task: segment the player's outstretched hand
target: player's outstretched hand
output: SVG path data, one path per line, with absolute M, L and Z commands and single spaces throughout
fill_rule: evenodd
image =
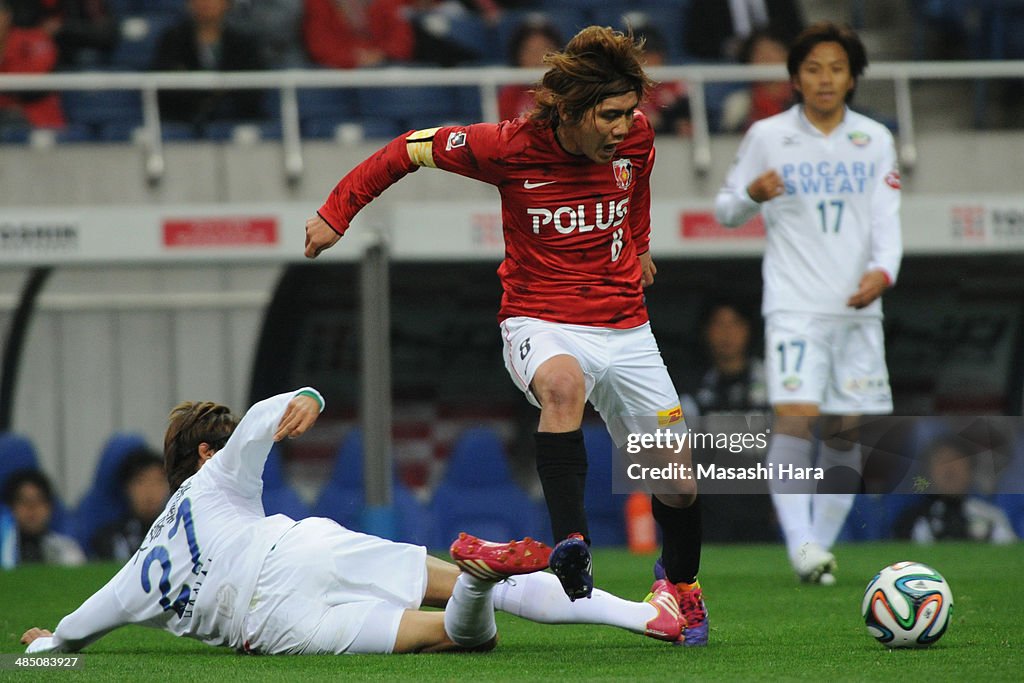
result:
M 773 169 L 763 173 L 756 178 L 747 188 L 748 195 L 756 202 L 761 203 L 775 198 L 784 194 L 785 189 L 782 177 Z
M 311 259 L 315 258 L 323 251 L 334 245 L 341 237 L 318 213 L 307 219 L 305 229 L 306 233 L 305 242 L 305 256 Z
M 298 395 L 291 399 L 274 435 L 274 441 L 278 442 L 287 437 L 297 437 L 306 432 L 316 421 L 320 413 L 320 404 L 314 397 L 306 395 Z
M 887 288 L 889 283 L 885 274 L 880 270 L 872 270 L 865 273 L 862 277 L 859 284 L 858 291 L 848 299 L 847 305 L 857 309 L 862 309 L 870 304 L 882 295 Z
M 642 276 L 641 280 L 643 288 L 653 284 L 657 270 L 649 250 L 643 254 L 639 255 L 639 258 L 642 270 Z
M 29 645 L 40 637 L 49 637 L 53 635 L 50 630 L 34 627 L 24 633 L 20 640 L 21 644 L 25 645 Z

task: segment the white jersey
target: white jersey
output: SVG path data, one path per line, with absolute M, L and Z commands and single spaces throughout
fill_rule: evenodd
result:
M 846 108 L 843 122 L 827 136 L 808 122 L 799 103 L 787 111 L 755 123 L 743 139 L 736 159 L 716 199 L 716 217 L 723 225 L 738 226 L 762 210 L 766 226 L 767 244 L 762 267 L 764 283 L 762 312 L 766 315 L 778 311 L 834 315 L 881 317 L 881 299 L 858 311 L 845 303 L 857 290 L 864 272 L 881 268 L 893 284 L 897 277 L 902 254 L 899 214 L 900 184 L 892 133 L 880 123 Z M 785 194 L 760 204 L 751 199 L 746 189 L 758 176 L 774 168 L 784 180 Z
M 262 472 L 278 425 L 290 400 L 301 391 L 316 391 L 306 388 L 265 399 L 249 409 L 226 444 L 173 494 L 163 512 L 153 524 L 138 551 L 110 581 L 58 625 L 51 646 L 58 651 L 76 651 L 120 625 L 134 624 L 164 629 L 176 635 L 195 638 L 211 645 L 243 647 L 243 624 L 261 566 L 272 546 L 297 522 L 283 515 L 266 517 L 262 503 Z

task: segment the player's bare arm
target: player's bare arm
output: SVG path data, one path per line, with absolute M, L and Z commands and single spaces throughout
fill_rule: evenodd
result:
M 657 269 L 653 261 L 650 251 L 648 251 L 638 256 L 642 270 L 642 274 L 641 281 L 643 286 L 646 287 L 653 284 Z
M 783 180 L 776 170 L 772 169 L 758 176 L 747 188 L 747 192 L 751 199 L 759 203 L 768 201 L 784 194 L 785 190 Z
M 857 292 L 848 299 L 847 305 L 854 308 L 861 309 L 867 306 L 880 297 L 889 286 L 889 277 L 881 270 L 876 269 L 866 272 L 861 278 Z
M 305 256 L 311 259 L 315 258 L 323 251 L 329 248 L 339 241 L 341 237 L 318 213 L 306 220 Z
M 291 399 L 279 423 L 278 428 L 274 435 L 274 441 L 280 441 L 286 437 L 297 437 L 306 432 L 316 421 L 320 413 L 320 404 L 314 397 L 304 394 L 300 394 Z

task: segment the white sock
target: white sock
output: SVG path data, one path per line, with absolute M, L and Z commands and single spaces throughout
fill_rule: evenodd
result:
M 774 476 L 769 482 L 769 488 L 778 519 L 783 532 L 789 556 L 792 562 L 798 557 L 799 550 L 805 543 L 812 542 L 811 498 L 815 480 L 795 480 L 780 479 L 780 465 L 791 465 L 795 468 L 806 468 L 811 466 L 813 441 L 786 434 L 773 434 L 765 462 L 771 465 Z
M 494 617 L 493 594 L 494 582 L 479 579 L 462 572 L 457 580 L 444 612 L 444 620 L 445 632 L 451 640 L 462 647 L 471 648 L 484 644 L 496 635 L 497 629 Z
M 828 551 L 835 543 L 855 500 L 856 492 L 842 490 L 836 493 L 823 493 L 815 495 L 812 505 L 812 539 Z M 861 449 L 856 443 L 850 450 L 841 450 L 821 443 L 817 465 L 825 470 L 826 480 L 830 476 L 828 472 L 830 468 L 842 466 L 854 470 L 858 475 L 862 472 Z
M 569 600 L 556 577 L 550 573 L 540 572 L 514 577 L 494 588 L 494 604 L 495 608 L 535 622 L 551 624 L 600 624 L 618 627 L 637 633 L 644 633 L 648 622 L 657 615 L 657 608 L 650 603 L 628 601 L 596 588 L 589 599 L 581 599 L 574 602 Z

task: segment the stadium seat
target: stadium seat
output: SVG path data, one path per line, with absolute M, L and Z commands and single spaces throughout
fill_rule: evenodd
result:
M 613 461 L 614 445 L 604 423 L 584 424 L 583 431 L 588 460 L 585 495 L 585 506 L 592 545 L 625 545 L 626 541 L 624 510 L 627 494 L 613 494 Z
M 330 478 L 319 494 L 313 510 L 314 515 L 333 519 L 345 527 L 357 531 L 364 530 L 363 515 L 365 508 L 364 477 L 363 461 L 364 457 L 362 433 L 360 429 L 353 429 L 348 433 L 339 446 Z M 398 479 L 394 478 L 392 482 L 392 504 L 394 509 L 396 524 L 393 540 L 434 547 L 434 529 L 429 512 Z
M 264 485 L 262 499 L 265 511 L 268 516 L 276 514 L 283 514 L 296 520 L 300 520 L 311 516 L 310 508 L 288 483 L 284 476 L 281 452 L 280 447 L 275 444 L 271 449 L 264 467 L 263 478 Z
M 435 491 L 430 506 L 436 519 L 438 533 L 437 544 L 446 546 L 463 531 L 491 540 L 502 541 L 529 536 L 545 538 L 550 534 L 544 530 L 539 504 L 531 499 L 511 478 L 505 447 L 496 431 L 490 428 L 473 428 L 463 433 L 456 441 L 441 482 Z
M 79 124 L 101 128 L 105 125 L 114 123 L 135 126 L 142 125 L 142 115 L 141 96 L 138 91 L 126 90 L 71 90 L 61 93 L 62 105 L 70 124 Z
M 360 115 L 364 121 L 371 119 L 386 119 L 399 122 L 404 130 L 411 128 L 440 125 L 458 115 L 459 103 L 457 89 L 448 87 L 404 87 L 400 88 L 361 88 L 356 92 Z
M 102 449 L 92 485 L 80 501 L 76 510 L 73 535 L 89 555 L 91 538 L 99 528 L 116 520 L 127 513 L 127 502 L 118 482 L 118 471 L 126 456 L 136 449 L 147 446 L 143 435 L 132 433 L 116 433 L 110 437 Z
M 150 69 L 160 37 L 170 27 L 180 20 L 180 12 L 184 7 L 179 7 L 177 12 L 152 12 L 145 14 L 137 14 L 122 17 L 120 39 L 111 59 L 111 64 L 114 69 L 133 71 L 145 71 Z
M 545 21 L 555 27 L 566 42 L 581 29 L 591 24 L 590 14 L 584 7 L 568 6 L 570 3 L 558 3 L 558 5 L 541 11 L 531 10 L 508 10 L 503 12 L 497 25 L 495 45 L 502 63 L 508 63 L 509 45 L 512 36 L 520 25 L 529 21 Z
M 38 457 L 34 446 L 28 438 L 15 433 L 7 432 L 0 434 L 0 489 L 13 472 L 24 469 L 39 469 Z
M 683 44 L 685 9 L 683 3 L 652 0 L 643 0 L 629 4 L 617 3 L 617 7 L 610 5 L 594 10 L 592 20 L 594 24 L 625 30 L 631 27 L 638 28 L 649 26 L 655 27 L 664 39 L 667 46 L 667 56 L 669 63 L 680 63 L 687 58 Z

